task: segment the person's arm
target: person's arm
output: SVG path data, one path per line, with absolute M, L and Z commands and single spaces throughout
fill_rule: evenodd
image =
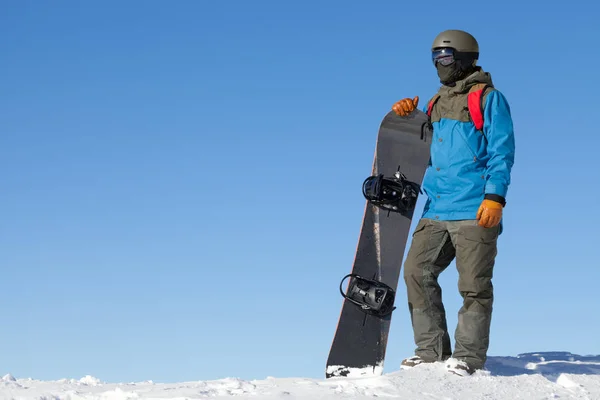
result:
M 506 201 L 506 197 L 511 180 L 511 171 L 514 163 L 515 151 L 515 144 L 513 124 L 509 105 L 503 94 L 497 90 L 492 90 L 487 96 L 484 109 L 484 125 L 483 130 L 487 140 L 487 152 L 490 157 L 487 163 L 485 193 L 485 199 L 493 200 L 500 203 L 504 206 Z

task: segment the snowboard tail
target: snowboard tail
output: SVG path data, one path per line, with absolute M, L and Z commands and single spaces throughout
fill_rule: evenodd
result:
M 416 109 L 409 117 L 399 117 L 392 110 L 384 117 L 378 132 L 374 159 L 371 174 L 363 184 L 363 195 L 367 199 L 351 274 L 345 293 L 340 289 L 344 298 L 340 315 L 327 362 L 326 377 L 345 376 L 377 376 L 382 374 L 396 290 L 409 232 L 423 177 L 429 161 L 429 148 L 431 136 L 431 127 L 428 116 Z

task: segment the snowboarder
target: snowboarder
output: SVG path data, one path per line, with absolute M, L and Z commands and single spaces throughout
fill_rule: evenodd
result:
M 416 347 L 415 355 L 402 361 L 402 368 L 408 368 L 423 363 L 445 361 L 448 371 L 465 376 L 483 368 L 487 357 L 493 298 L 492 274 L 497 252 L 497 240 L 502 231 L 502 217 L 514 161 L 515 145 L 512 119 L 508 102 L 502 93 L 493 86 L 491 75 L 478 66 L 479 44 L 471 34 L 460 30 L 446 30 L 433 39 L 432 60 L 442 85 L 438 92 L 424 108 L 430 117 L 433 129 L 429 163 L 422 186 L 427 198 L 421 218 L 416 226 L 404 268 L 404 277 Z M 452 352 L 438 277 L 454 259 L 459 274 L 458 287 L 463 300 L 455 333 L 455 348 Z M 399 116 L 407 116 L 415 110 L 419 101 L 418 97 L 401 99 L 391 107 Z

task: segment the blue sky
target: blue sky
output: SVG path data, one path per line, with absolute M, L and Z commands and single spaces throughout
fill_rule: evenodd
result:
M 579 0 L 536 8 L 518 1 L 480 3 L 474 11 L 441 1 L 411 2 L 145 1 L 86 3 L 74 1 L 41 2 L 3 1 L 0 22 L 2 65 L 0 160 L 1 170 L 0 278 L 1 329 L 0 374 L 47 379 L 76 378 L 90 374 L 107 381 L 169 381 L 300 376 L 321 378 L 341 306 L 338 281 L 350 271 L 364 207 L 360 186 L 370 169 L 377 127 L 395 100 L 418 95 L 425 102 L 440 85 L 428 54 L 433 38 L 443 29 L 466 29 L 476 36 L 481 46 L 480 63 L 510 102 L 516 131 L 517 152 L 495 273 L 496 298 L 490 355 L 514 355 L 520 352 L 555 350 L 600 354 L 597 288 L 600 275 L 597 252 L 599 235 L 598 97 L 597 6 Z M 402 280 L 390 336 L 386 371 L 394 370 L 414 348 Z M 450 328 L 453 333 L 459 304 L 454 264 L 441 276 Z

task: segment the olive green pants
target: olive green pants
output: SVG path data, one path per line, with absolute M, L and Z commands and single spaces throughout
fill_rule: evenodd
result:
M 407 289 L 408 302 L 417 350 L 415 354 L 428 361 L 443 360 L 451 356 L 466 361 L 472 368 L 483 368 L 487 357 L 493 298 L 492 276 L 497 250 L 499 227 L 489 228 L 479 227 L 476 220 L 448 221 L 440 221 L 429 219 L 421 219 L 416 227 L 404 267 L 404 277 Z M 455 333 L 455 349 L 452 353 L 447 327 L 445 310 L 442 300 L 442 290 L 438 282 L 438 277 L 454 259 L 459 274 L 458 289 L 464 301 L 458 315 L 458 321 Z

